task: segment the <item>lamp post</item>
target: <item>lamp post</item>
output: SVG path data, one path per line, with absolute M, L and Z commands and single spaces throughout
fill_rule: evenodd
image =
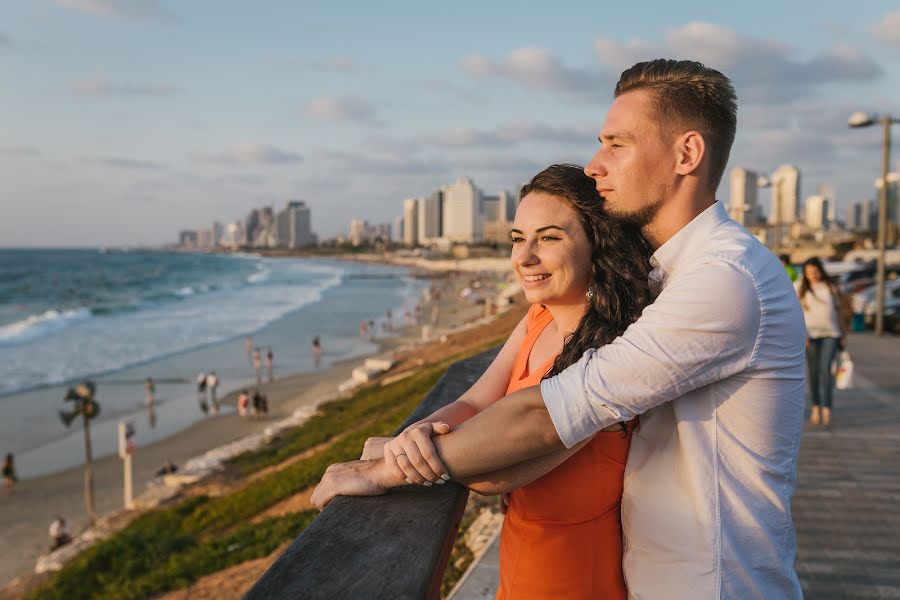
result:
M 85 449 L 85 499 L 87 512 L 92 526 L 96 521 L 96 517 L 93 493 L 93 479 L 92 448 L 90 434 L 90 419 L 95 418 L 99 413 L 100 408 L 95 399 L 96 386 L 90 381 L 84 381 L 73 388 L 69 388 L 63 401 L 73 402 L 73 411 L 59 411 L 60 418 L 66 427 L 70 426 L 73 420 L 79 416 L 83 418 Z
M 874 115 L 863 112 L 855 112 L 848 118 L 848 125 L 853 128 L 869 127 L 878 123 L 882 124 L 883 130 L 882 159 L 882 183 L 879 200 L 877 241 L 878 245 L 878 254 L 876 272 L 876 300 L 875 335 L 883 335 L 883 324 L 885 285 L 885 252 L 887 229 L 888 199 L 888 175 L 890 159 L 890 124 L 900 123 L 900 119 L 893 118 L 889 115 Z

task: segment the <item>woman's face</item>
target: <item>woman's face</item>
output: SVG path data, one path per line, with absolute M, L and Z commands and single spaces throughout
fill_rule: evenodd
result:
M 511 260 L 529 303 L 539 303 L 547 305 L 585 304 L 592 273 L 591 258 L 592 248 L 575 211 L 566 200 L 541 192 L 532 192 L 525 196 L 518 206 L 511 232 L 513 246 Z
M 812 264 L 807 264 L 804 268 L 804 278 L 811 283 L 820 283 L 823 279 L 820 271 L 816 266 Z

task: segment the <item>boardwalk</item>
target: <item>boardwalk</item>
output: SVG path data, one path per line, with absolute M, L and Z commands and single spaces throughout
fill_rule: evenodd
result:
M 830 431 L 807 427 L 801 446 L 797 491 L 792 504 L 798 539 L 797 569 L 806 599 L 811 600 L 900 598 L 900 336 L 878 338 L 866 333 L 851 336 L 850 347 L 858 375 L 856 389 L 836 394 L 834 425 Z M 497 578 L 496 540 L 482 560 L 470 574 L 453 600 L 493 599 Z

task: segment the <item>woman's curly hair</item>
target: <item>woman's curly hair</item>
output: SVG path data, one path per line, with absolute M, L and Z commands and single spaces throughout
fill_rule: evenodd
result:
M 579 360 L 587 349 L 601 347 L 623 334 L 627 327 L 639 317 L 643 309 L 653 300 L 648 282 L 650 249 L 637 227 L 617 222 L 602 209 L 602 200 L 596 189 L 594 180 L 585 174 L 581 166 L 570 164 L 557 164 L 546 168 L 520 189 L 519 201 L 531 192 L 540 192 L 563 199 L 574 209 L 583 227 L 592 248 L 591 260 L 593 277 L 590 285 L 593 295 L 585 314 L 574 331 L 566 336 L 563 348 L 544 377 L 552 377 Z

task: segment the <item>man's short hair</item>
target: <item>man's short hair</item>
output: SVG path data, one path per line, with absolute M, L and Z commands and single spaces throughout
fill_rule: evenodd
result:
M 695 61 L 662 59 L 638 63 L 622 73 L 615 89 L 615 97 L 637 90 L 648 90 L 651 94 L 659 130 L 664 139 L 673 137 L 689 130 L 697 130 L 704 139 L 709 157 L 709 191 L 715 192 L 722 178 L 736 133 L 737 114 L 737 100 L 731 81 L 720 72 Z

